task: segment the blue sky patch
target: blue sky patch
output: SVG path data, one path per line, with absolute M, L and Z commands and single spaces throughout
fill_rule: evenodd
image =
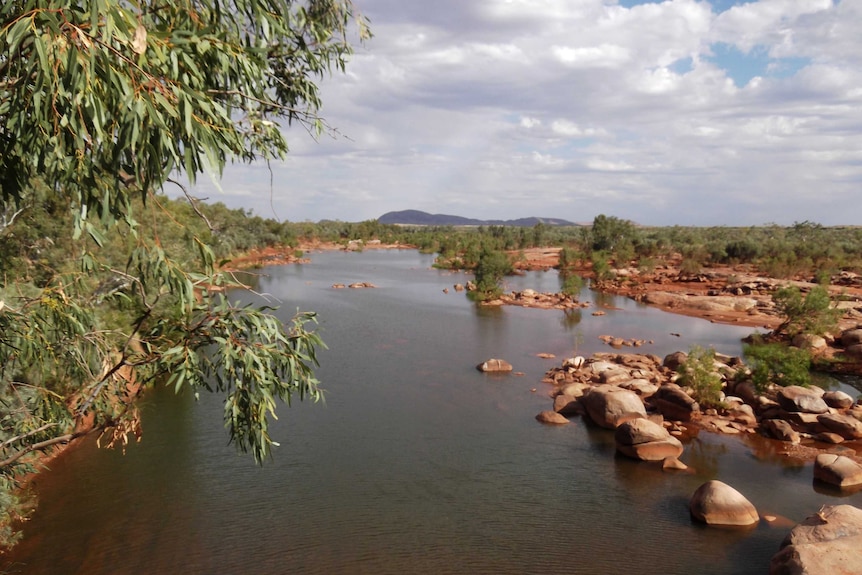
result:
M 693 69 L 693 60 L 691 57 L 687 57 L 674 61 L 668 68 L 669 70 L 678 75 L 683 75 L 689 72 Z
M 710 46 L 713 55 L 707 59 L 726 71 L 737 87 L 743 87 L 749 83 L 751 79 L 757 76 L 763 77 L 784 78 L 792 76 L 802 68 L 810 63 L 810 58 L 783 58 L 779 59 L 771 58 L 764 47 L 758 46 L 748 52 L 744 52 L 732 45 L 725 43 L 715 43 Z
M 752 2 L 756 0 L 709 0 L 709 2 L 712 6 L 714 13 L 718 14 L 738 5 L 743 5 Z M 631 8 L 638 5 L 649 4 L 658 4 L 662 2 L 662 0 L 619 0 L 618 4 L 626 8 Z

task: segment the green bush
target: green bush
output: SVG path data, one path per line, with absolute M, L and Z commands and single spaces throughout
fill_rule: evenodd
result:
M 483 248 L 476 267 L 475 275 L 476 289 L 475 296 L 481 301 L 486 301 L 500 296 L 502 292 L 500 284 L 503 277 L 512 272 L 512 264 L 509 258 L 504 252 Z
M 784 334 L 792 336 L 802 333 L 806 334 L 823 335 L 835 329 L 841 312 L 832 306 L 830 297 L 826 287 L 818 285 L 803 297 L 798 287 L 788 286 L 779 289 L 771 296 L 778 311 L 785 319 L 775 330 L 775 334 Z
M 601 251 L 591 253 L 591 262 L 594 275 L 596 282 L 600 282 L 611 279 L 615 276 L 608 262 L 608 257 L 606 253 Z
M 677 383 L 691 388 L 695 399 L 703 406 L 717 407 L 721 406 L 722 379 L 715 369 L 715 350 L 707 349 L 695 345 L 690 351 L 686 359 L 678 368 L 679 378 Z
M 744 346 L 744 354 L 750 365 L 752 373 L 751 377 L 756 389 L 762 393 L 772 383 L 782 386 L 796 385 L 805 386 L 810 385 L 811 379 L 810 373 L 811 355 L 805 350 L 774 343 L 768 344 L 756 342 Z

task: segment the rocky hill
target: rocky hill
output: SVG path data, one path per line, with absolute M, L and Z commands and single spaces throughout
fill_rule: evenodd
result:
M 532 227 L 540 223 L 552 226 L 571 226 L 580 225 L 569 221 L 557 218 L 528 217 L 511 220 L 482 220 L 443 214 L 430 214 L 426 212 L 417 210 L 390 211 L 378 218 L 378 222 L 385 224 L 438 226 L 465 226 L 496 225 L 511 226 Z

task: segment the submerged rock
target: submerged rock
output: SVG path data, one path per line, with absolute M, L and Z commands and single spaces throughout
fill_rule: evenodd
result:
M 513 370 L 513 366 L 507 361 L 500 359 L 488 359 L 488 360 L 477 365 L 477 370 L 484 372 L 510 372 Z
M 547 410 L 543 411 L 536 415 L 536 420 L 542 423 L 560 425 L 567 424 L 571 422 L 564 416 L 554 411 Z

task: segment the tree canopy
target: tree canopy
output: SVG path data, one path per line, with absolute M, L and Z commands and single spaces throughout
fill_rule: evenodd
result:
M 108 428 L 116 441 L 138 431 L 132 396 L 139 385 L 162 380 L 175 387 L 216 390 L 225 394 L 225 419 L 232 441 L 261 460 L 267 457 L 272 443 L 266 428 L 279 399 L 320 396 L 313 370 L 320 338 L 307 328 L 314 313 L 301 313 L 286 327 L 266 310 L 230 303 L 223 290 L 238 283 L 217 269 L 213 248 L 214 230 L 193 229 L 166 210 L 160 190 L 175 184 L 205 223 L 210 224 L 182 182 L 207 173 L 217 178 L 228 162 L 280 159 L 289 149 L 282 129 L 297 123 L 314 135 L 324 130 L 318 84 L 326 74 L 343 70 L 351 53 L 350 35 L 368 38 L 367 24 L 348 0 L 10 0 L 0 4 L 0 238 L 28 248 L 0 256 L 0 392 L 0 479 L 7 488 L 28 465 L 28 454 L 71 439 L 90 426 Z M 169 235 L 195 249 L 195 259 L 181 258 L 164 239 Z M 59 247 L 70 256 L 65 265 L 37 266 Z

